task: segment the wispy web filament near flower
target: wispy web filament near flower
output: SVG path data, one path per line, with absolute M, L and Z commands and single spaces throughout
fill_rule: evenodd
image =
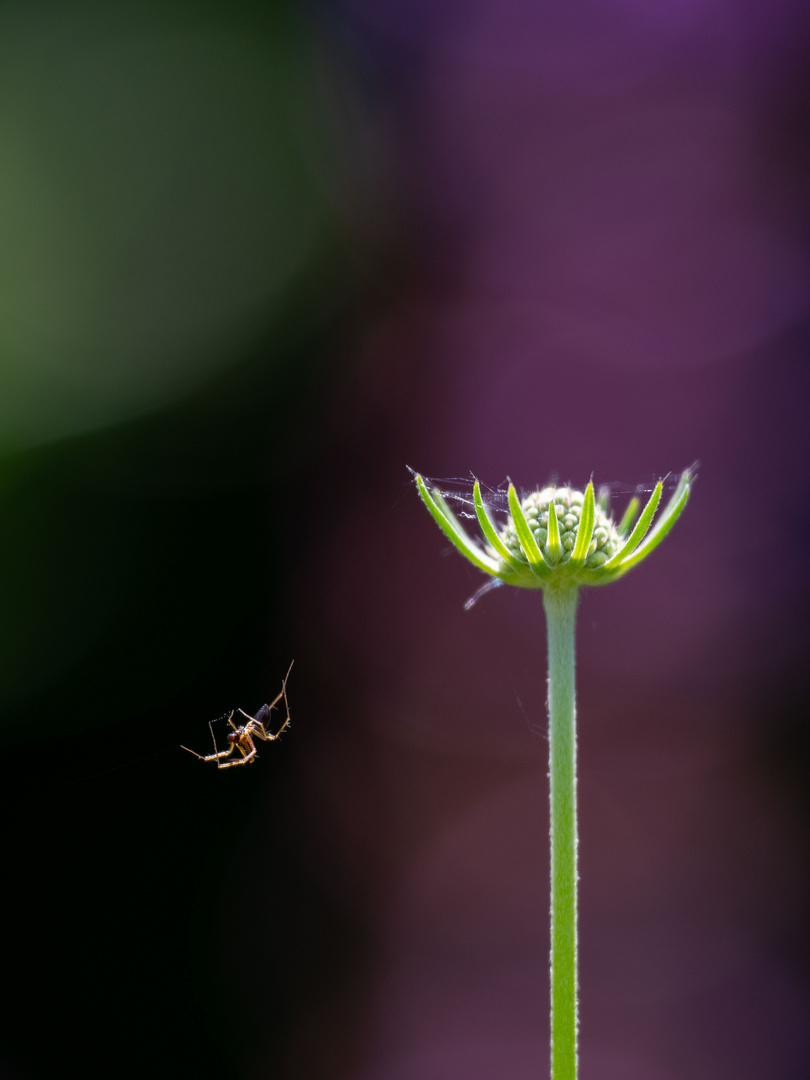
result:
M 433 478 L 420 474 L 429 489 L 438 493 L 445 499 L 459 505 L 457 516 L 476 521 L 474 506 L 473 488 L 477 478 L 472 474 L 468 477 Z M 658 479 L 652 479 L 647 482 L 633 485 L 622 482 L 600 483 L 596 495 L 598 501 L 605 497 L 609 503 L 612 499 L 624 496 L 636 497 L 649 496 L 654 490 Z M 479 482 L 482 501 L 488 510 L 501 514 L 506 518 L 509 514 L 508 489 L 510 483 L 508 479 L 494 488 Z M 681 479 L 681 473 L 670 472 L 662 480 L 662 491 L 668 493 L 674 491 Z M 537 488 L 562 486 L 554 475 L 546 484 L 536 484 Z M 696 461 L 685 470 L 695 477 L 700 463 Z M 417 472 L 409 467 L 409 471 L 415 477 Z M 569 482 L 566 487 L 574 487 Z

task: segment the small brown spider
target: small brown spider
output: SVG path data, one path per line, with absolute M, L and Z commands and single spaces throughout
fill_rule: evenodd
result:
M 291 665 L 282 683 L 282 689 L 272 703 L 263 705 L 255 716 L 251 717 L 240 708 L 229 713 L 227 720 L 233 730 L 227 734 L 228 750 L 218 751 L 212 722 L 209 722 L 215 753 L 208 755 L 201 755 L 186 747 L 181 747 L 205 762 L 216 761 L 218 769 L 245 765 L 257 760 L 257 748 L 254 742 L 254 737 L 266 741 L 275 741 L 290 724 L 290 715 L 286 692 L 286 685 L 292 666 Z M 272 711 L 283 696 L 286 717 L 281 727 L 274 734 L 266 729 Z M 236 726 L 232 720 L 237 711 L 248 721 L 244 726 Z M 237 760 L 226 762 L 220 760 L 229 756 L 236 748 L 243 757 Z

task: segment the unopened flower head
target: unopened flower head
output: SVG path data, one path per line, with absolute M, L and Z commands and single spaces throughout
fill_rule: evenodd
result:
M 553 566 L 567 561 L 574 550 L 585 497 L 584 493 L 567 487 L 547 487 L 529 495 L 522 500 L 521 506 L 528 525 L 546 561 Z M 615 524 L 599 503 L 594 503 L 595 516 L 593 533 L 584 564 L 585 567 L 596 568 L 603 565 L 620 549 L 621 539 Z M 527 563 L 512 517 L 500 534 L 501 539 L 512 555 L 520 561 Z M 562 554 L 559 560 L 549 546 L 549 518 L 553 502 Z
M 438 490 L 419 474 L 413 474 L 425 505 L 450 541 L 478 568 L 505 583 L 525 588 L 550 588 L 606 584 L 621 577 L 650 554 L 670 531 L 689 499 L 693 477 L 690 470 L 685 470 L 661 516 L 651 525 L 662 496 L 663 481 L 659 481 L 639 515 L 639 499 L 633 498 L 618 524 L 608 515 L 606 502 L 596 499 L 592 482 L 583 492 L 567 487 L 548 486 L 519 499 L 513 484 L 508 489 L 509 518 L 501 529 L 494 524 L 484 504 L 478 481 L 473 486 L 473 503 L 484 540 L 471 538 Z

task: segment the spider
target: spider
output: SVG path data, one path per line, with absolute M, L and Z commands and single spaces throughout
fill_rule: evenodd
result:
M 212 722 L 209 722 L 215 753 L 208 755 L 201 755 L 186 747 L 181 747 L 205 762 L 216 761 L 218 770 L 245 765 L 256 760 L 258 756 L 254 738 L 264 741 L 276 741 L 291 722 L 286 692 L 286 685 L 292 666 L 291 665 L 282 683 L 282 689 L 272 703 L 263 705 L 253 718 L 241 709 L 234 710 L 228 715 L 227 720 L 233 730 L 227 734 L 228 750 L 218 751 Z M 274 734 L 266 729 L 272 710 L 283 697 L 286 717 L 281 727 Z M 248 721 L 245 725 L 237 727 L 232 720 L 237 711 Z M 243 756 L 239 759 L 228 762 L 220 760 L 229 756 L 235 748 Z

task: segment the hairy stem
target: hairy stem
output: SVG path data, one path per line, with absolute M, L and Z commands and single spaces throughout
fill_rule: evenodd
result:
M 577 591 L 575 587 L 544 589 L 544 606 L 547 620 L 549 677 L 548 681 L 551 869 L 551 1080 L 576 1080 L 577 1072 L 577 824 L 576 799 L 575 661 L 575 626 Z

